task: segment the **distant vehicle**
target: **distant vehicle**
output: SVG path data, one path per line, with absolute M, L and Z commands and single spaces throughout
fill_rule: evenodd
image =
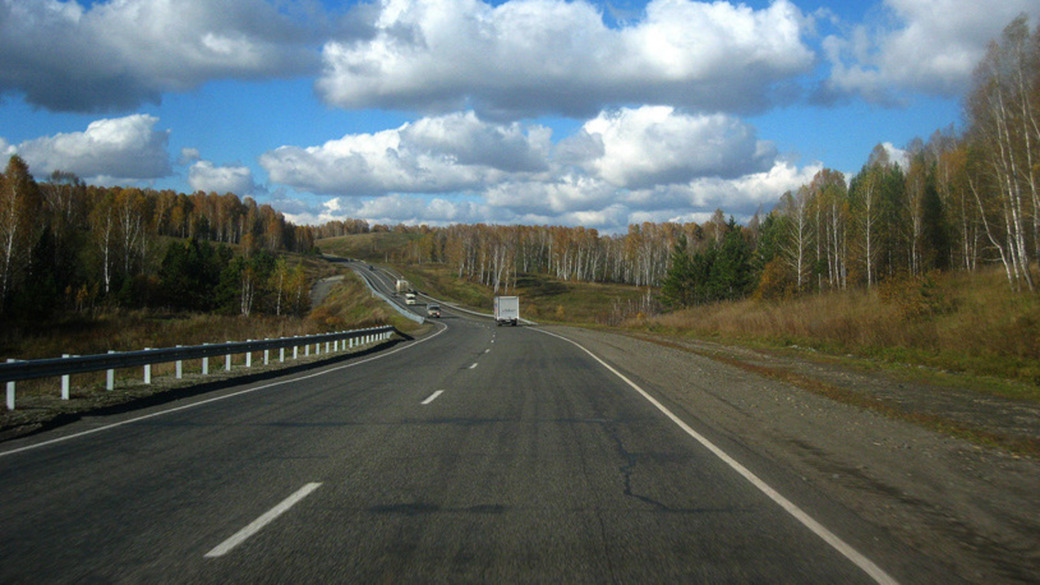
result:
M 517 326 L 519 321 L 519 297 L 515 296 L 502 296 L 494 298 L 494 317 L 497 325 L 499 326 L 508 324 L 513 326 Z
M 427 317 L 441 318 L 441 311 L 439 305 L 434 304 L 430 304 L 427 308 Z
M 371 271 L 374 271 L 375 269 L 373 265 L 368 265 L 368 269 Z
M 405 296 L 406 301 L 406 305 L 416 305 L 417 301 L 415 293 L 411 292 L 407 292 Z
M 397 294 L 407 293 L 412 290 L 410 284 L 407 280 L 403 279 L 397 279 L 395 289 Z

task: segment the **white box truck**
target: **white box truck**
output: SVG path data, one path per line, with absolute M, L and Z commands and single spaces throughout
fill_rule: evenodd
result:
M 403 279 L 396 279 L 396 294 L 403 294 L 409 292 L 411 289 L 410 284 L 407 280 Z
M 500 296 L 494 298 L 494 317 L 498 326 L 508 324 L 517 326 L 519 322 L 519 297 L 515 296 Z

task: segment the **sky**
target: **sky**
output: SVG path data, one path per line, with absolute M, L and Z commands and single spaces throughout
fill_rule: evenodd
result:
M 584 226 L 610 233 L 624 232 L 631 222 L 706 221 L 718 208 L 744 222 L 758 210 L 769 211 L 785 191 L 797 189 L 825 166 L 854 176 L 878 143 L 898 154 L 910 141 L 950 127 L 963 128 L 963 99 L 988 43 L 1021 13 L 1035 26 L 1040 0 L 777 0 L 731 1 L 393 0 L 353 2 L 306 0 L 0 0 L 0 161 L 18 153 L 41 181 L 57 169 L 74 173 L 90 184 L 229 193 L 269 204 L 299 225 L 350 217 L 386 224 L 491 223 Z

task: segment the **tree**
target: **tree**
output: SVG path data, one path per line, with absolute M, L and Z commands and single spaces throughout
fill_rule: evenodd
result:
M 41 207 L 41 200 L 39 190 L 29 171 L 28 165 L 18 156 L 14 155 L 9 160 L 4 173 L 0 177 L 0 313 L 4 312 L 7 301 L 25 273 L 24 269 L 27 264 L 40 227 L 37 221 L 37 215 Z
M 1024 15 L 1013 21 L 1004 31 L 999 41 L 992 42 L 983 60 L 975 70 L 967 108 L 970 125 L 969 133 L 977 159 L 979 174 L 971 181 L 971 188 L 981 213 L 988 238 L 999 254 L 1012 289 L 1036 290 L 1031 268 L 1029 218 L 1032 217 L 1032 241 L 1040 241 L 1040 187 L 1037 175 L 1040 170 L 1040 127 L 1034 99 L 1040 81 L 1038 45 L 1040 31 L 1031 38 Z M 987 213 L 987 202 L 996 206 L 996 214 Z M 990 201 L 983 192 L 991 188 L 995 197 Z
M 689 307 L 694 304 L 694 291 L 695 285 L 693 265 L 688 250 L 688 242 L 686 237 L 683 233 L 677 240 L 673 246 L 670 258 L 670 265 L 662 285 L 661 294 L 667 304 L 672 307 L 681 308 Z
M 795 193 L 787 192 L 781 198 L 780 204 L 781 212 L 786 230 L 786 236 L 781 247 L 786 261 L 795 275 L 796 291 L 802 291 L 806 278 L 810 271 L 809 254 L 814 241 L 814 237 L 810 225 L 810 190 L 806 187 L 802 187 Z

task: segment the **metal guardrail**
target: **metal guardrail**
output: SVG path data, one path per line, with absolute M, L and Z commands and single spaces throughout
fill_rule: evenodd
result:
M 62 377 L 62 399 L 68 399 L 68 375 L 108 370 L 107 390 L 113 388 L 113 370 L 144 366 L 144 382 L 151 383 L 150 365 L 173 362 L 178 362 L 177 374 L 181 375 L 181 364 L 184 360 L 203 359 L 202 374 L 208 374 L 208 357 L 225 356 L 225 369 L 230 369 L 232 355 L 246 354 L 246 367 L 251 366 L 252 352 L 265 351 L 264 363 L 269 361 L 268 350 L 281 349 L 279 360 L 285 361 L 284 349 L 294 348 L 293 359 L 298 358 L 298 348 L 305 348 L 306 355 L 310 355 L 310 347 L 314 346 L 316 355 L 320 354 L 324 343 L 327 354 L 332 343 L 336 352 L 387 339 L 396 331 L 391 325 L 372 328 L 317 335 L 168 348 L 152 349 L 91 355 L 21 361 L 10 360 L 6 363 L 0 363 L 0 382 L 7 382 L 7 410 L 15 410 L 15 381 L 51 377 Z
M 368 275 L 361 270 L 356 270 L 355 273 L 359 275 L 373 294 L 379 297 L 390 305 L 401 314 L 406 317 L 421 324 L 425 322 L 425 317 L 416 314 L 404 308 L 376 289 L 370 280 Z

